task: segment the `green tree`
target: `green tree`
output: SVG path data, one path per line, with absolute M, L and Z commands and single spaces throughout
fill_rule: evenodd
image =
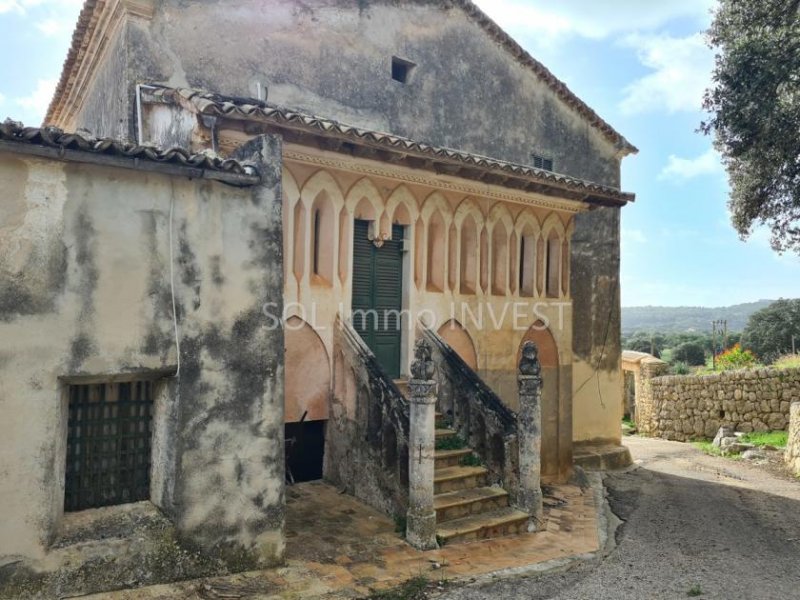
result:
M 713 133 L 730 178 L 731 194 L 729 201 L 733 224 L 742 238 L 748 237 L 755 225 L 765 224 L 771 228 L 773 248 L 778 251 L 793 250 L 800 253 L 800 12 L 800 0 L 721 0 L 708 36 L 710 44 L 718 52 L 712 87 L 706 92 L 704 106 L 712 117 L 700 127 L 706 134 Z
M 691 366 L 701 366 L 705 364 L 705 351 L 702 344 L 694 341 L 687 341 L 674 348 L 672 352 L 672 358 L 674 362 L 680 362 L 685 363 Z
M 794 336 L 796 345 L 800 345 L 800 298 L 791 300 L 779 300 L 768 307 L 757 312 L 752 315 L 742 335 L 742 345 L 753 352 L 762 362 L 771 363 L 780 356 L 791 351 L 792 347 L 792 336 Z

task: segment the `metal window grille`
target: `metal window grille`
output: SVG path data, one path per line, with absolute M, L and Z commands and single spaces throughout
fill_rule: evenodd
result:
M 149 500 L 151 440 L 154 383 L 149 380 L 136 382 L 77 385 L 69 385 L 69 402 L 65 494 L 65 510 L 70 511 Z
M 536 154 L 532 154 L 531 156 L 534 167 L 540 169 L 549 171 L 553 171 L 553 160 Z

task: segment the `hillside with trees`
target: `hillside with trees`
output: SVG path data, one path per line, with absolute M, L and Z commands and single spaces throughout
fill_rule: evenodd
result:
M 728 320 L 728 331 L 743 331 L 751 315 L 771 305 L 775 300 L 760 300 L 755 302 L 715 308 L 703 307 L 661 307 L 657 306 L 629 307 L 622 309 L 622 335 L 630 335 L 636 332 L 656 332 L 665 334 L 674 333 L 709 332 L 712 320 Z

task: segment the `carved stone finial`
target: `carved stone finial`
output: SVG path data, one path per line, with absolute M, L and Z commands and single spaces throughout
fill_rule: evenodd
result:
M 531 376 L 540 376 L 541 372 L 541 367 L 538 355 L 538 349 L 535 343 L 531 341 L 526 341 L 523 346 L 522 350 L 522 354 L 519 365 L 519 374 Z
M 432 358 L 432 352 L 430 344 L 425 340 L 421 338 L 416 341 L 414 352 L 414 360 L 411 365 L 411 374 L 414 379 L 427 381 L 432 379 L 435 367 Z

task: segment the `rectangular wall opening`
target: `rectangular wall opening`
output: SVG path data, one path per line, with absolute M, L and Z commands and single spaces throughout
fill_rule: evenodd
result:
M 325 440 L 325 430 L 326 420 L 318 421 L 304 421 L 285 424 L 286 456 L 286 479 L 288 483 L 297 483 L 320 480 L 323 476 L 323 467 Z
M 153 408 L 155 383 L 151 381 L 128 382 L 70 385 L 68 389 L 68 421 L 65 486 L 65 511 L 78 511 L 87 509 L 142 501 L 150 499 L 150 478 Z

